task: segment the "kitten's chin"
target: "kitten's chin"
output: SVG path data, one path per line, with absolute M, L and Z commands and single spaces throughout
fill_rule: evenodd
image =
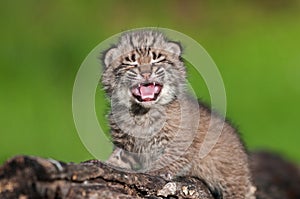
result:
M 145 101 L 141 102 L 136 99 L 134 99 L 134 103 L 139 104 L 141 106 L 145 108 L 150 108 L 154 106 L 156 103 L 157 105 L 157 100 L 153 101 Z

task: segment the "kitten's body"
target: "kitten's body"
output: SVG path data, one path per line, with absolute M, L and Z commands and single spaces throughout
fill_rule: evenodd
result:
M 128 33 L 122 36 L 118 45 L 106 52 L 104 59 L 105 68 L 102 78 L 102 82 L 112 102 L 112 110 L 110 116 L 111 134 L 116 148 L 108 162 L 117 164 L 121 167 L 125 167 L 133 169 L 137 168 L 148 173 L 160 174 L 172 176 L 185 175 L 198 177 L 204 180 L 215 194 L 224 199 L 254 199 L 254 188 L 250 180 L 250 172 L 248 166 L 248 157 L 235 129 L 221 117 L 213 113 L 187 93 L 185 87 L 185 68 L 183 63 L 180 59 L 181 51 L 180 46 L 176 43 L 167 41 L 161 33 L 150 31 L 139 31 Z M 215 138 L 221 132 L 219 138 L 207 155 L 203 156 L 203 152 L 207 149 L 203 144 L 208 134 Z M 211 140 L 212 145 L 214 140 Z

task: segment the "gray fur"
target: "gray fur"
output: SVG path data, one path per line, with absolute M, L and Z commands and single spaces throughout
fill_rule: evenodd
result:
M 254 199 L 255 189 L 251 182 L 251 177 L 248 165 L 248 157 L 235 129 L 221 117 L 213 113 L 186 92 L 186 75 L 184 63 L 180 60 L 181 50 L 180 45 L 167 40 L 162 33 L 150 30 L 128 32 L 122 35 L 117 46 L 108 50 L 104 58 L 105 68 L 102 77 L 104 88 L 111 100 L 111 111 L 109 118 L 112 138 L 116 148 L 108 162 L 124 168 L 136 169 L 149 173 L 170 176 L 186 175 L 199 177 L 209 185 L 212 191 L 219 192 L 220 198 L 229 199 Z M 147 81 L 154 81 L 164 85 L 156 101 L 146 102 L 141 102 L 135 99 L 130 90 L 135 85 Z M 208 133 L 217 134 L 217 129 L 222 129 L 222 133 L 212 150 L 204 157 L 200 158 L 200 151 L 205 137 Z M 151 75 L 146 80 L 142 73 L 150 71 Z M 208 128 L 211 122 L 213 128 Z

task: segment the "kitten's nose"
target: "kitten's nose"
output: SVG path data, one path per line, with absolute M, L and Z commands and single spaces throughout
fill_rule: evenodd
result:
M 151 75 L 152 71 L 151 73 L 151 65 L 150 65 L 146 64 L 148 65 L 143 65 L 139 67 L 140 71 L 140 73 L 145 79 L 149 79 Z
M 142 78 L 144 78 L 148 80 L 150 78 L 151 74 L 150 72 L 147 72 L 145 73 L 140 74 L 144 77 Z

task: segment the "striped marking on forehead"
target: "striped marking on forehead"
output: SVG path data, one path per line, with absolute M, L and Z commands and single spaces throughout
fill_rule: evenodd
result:
M 150 56 L 142 56 L 140 57 L 139 57 L 137 61 L 138 61 L 139 65 L 141 65 L 150 64 L 152 59 Z
M 159 36 L 155 34 L 150 32 L 143 32 L 145 33 L 138 32 L 138 33 L 130 35 L 130 42 L 132 46 L 133 47 L 137 49 L 145 49 L 153 46 L 156 41 L 156 37 Z
M 128 55 L 123 58 L 123 64 L 128 65 L 134 65 L 138 66 L 140 65 L 151 64 L 159 62 L 166 60 L 166 57 L 162 52 L 153 50 L 153 51 L 149 48 L 144 49 L 138 48 L 133 51 Z

